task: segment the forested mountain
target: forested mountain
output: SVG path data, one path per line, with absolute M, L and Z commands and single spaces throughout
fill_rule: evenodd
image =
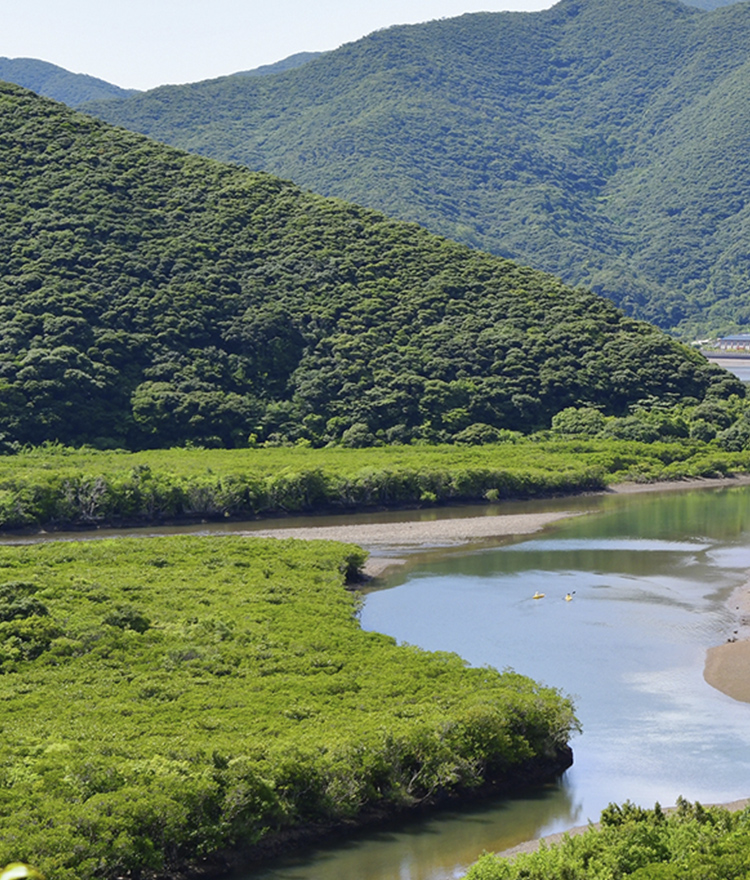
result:
M 179 87 L 163 87 L 126 100 L 87 105 L 87 110 L 105 119 L 192 151 L 278 173 L 323 194 L 342 197 L 424 225 L 432 231 L 561 275 L 570 284 L 584 284 L 613 299 L 628 312 L 685 335 L 745 327 L 749 320 L 746 228 L 750 225 L 750 99 L 746 86 L 750 73 L 750 3 L 742 2 L 709 12 L 671 0 L 565 0 L 538 13 L 478 13 L 420 25 L 393 27 L 344 46 L 294 70 L 263 78 L 228 78 Z
M 319 57 L 325 53 L 319 52 L 300 52 L 292 55 L 272 64 L 262 65 L 256 68 L 250 70 L 238 72 L 232 75 L 239 76 L 255 77 L 271 75 L 300 67 L 305 64 Z
M 122 98 L 140 94 L 138 90 L 122 88 L 92 76 L 73 73 L 59 66 L 40 60 L 28 58 L 10 58 L 0 57 L 0 80 L 20 85 L 39 94 L 67 104 L 74 108 L 91 101 Z M 300 52 L 274 63 L 235 73 L 234 76 L 255 77 L 271 75 L 300 67 L 324 53 L 318 52 Z
M 28 58 L 12 58 L 0 57 L 0 80 L 15 83 L 40 94 L 75 107 L 86 102 L 103 99 L 122 98 L 137 94 L 136 90 L 125 89 L 89 75 L 73 73 L 59 66 L 40 60 Z
M 100 445 L 245 444 L 247 439 L 364 445 L 379 440 L 450 440 L 492 427 L 527 430 L 547 425 L 553 414 L 575 403 L 589 403 L 618 415 L 639 399 L 656 396 L 663 401 L 743 390 L 739 382 L 656 329 L 623 316 L 609 302 L 581 289 L 568 289 L 552 277 L 436 237 L 419 228 L 352 205 L 310 194 L 274 177 L 190 155 L 112 127 L 7 83 L 0 91 L 0 429 L 12 440 L 35 443 L 50 439 Z

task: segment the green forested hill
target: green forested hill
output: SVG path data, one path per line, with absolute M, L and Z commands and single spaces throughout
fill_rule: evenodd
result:
M 0 81 L 15 83 L 46 97 L 65 103 L 74 108 L 92 101 L 127 97 L 140 93 L 134 89 L 125 89 L 89 75 L 73 73 L 61 67 L 42 60 L 27 58 L 10 58 L 0 57 Z M 235 73 L 234 76 L 255 77 L 266 76 L 299 67 L 323 54 L 319 52 L 300 52 L 274 63 Z
M 548 425 L 552 415 L 573 404 L 591 404 L 615 415 L 637 401 L 654 396 L 666 400 L 743 392 L 740 382 L 654 328 L 624 317 L 610 303 L 582 289 L 571 290 L 552 277 L 436 237 L 419 228 L 355 206 L 309 194 L 280 179 L 186 154 L 112 127 L 13 86 L 2 85 L 0 97 L 0 425 L 8 440 L 158 447 L 191 441 L 211 445 L 245 445 L 248 439 L 365 445 L 376 441 L 451 440 L 495 427 L 528 430 Z
M 289 56 L 277 62 L 260 66 L 246 71 L 243 71 L 233 74 L 237 76 L 256 77 L 265 76 L 283 72 L 288 70 L 297 68 L 321 56 L 323 52 L 300 52 Z
M 750 72 L 750 3 L 741 2 L 708 12 L 673 0 L 563 0 L 551 9 L 536 13 L 478 13 L 421 25 L 394 27 L 332 51 L 296 70 L 258 79 L 231 77 L 180 87 L 163 87 L 127 100 L 87 105 L 90 113 L 186 149 L 277 173 L 324 194 L 342 197 L 422 224 L 433 231 L 556 274 L 607 295 L 630 313 L 686 335 L 743 327 L 750 319 L 745 231 L 750 220 L 750 106 L 746 86 Z
M 61 67 L 41 60 L 29 58 L 12 58 L 0 57 L 0 80 L 15 83 L 38 93 L 75 107 L 86 102 L 97 100 L 126 97 L 135 94 L 136 90 L 122 88 L 89 75 L 73 73 Z

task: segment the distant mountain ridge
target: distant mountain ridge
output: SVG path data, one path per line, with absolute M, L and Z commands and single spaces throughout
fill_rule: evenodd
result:
M 84 74 L 73 73 L 61 67 L 42 60 L 27 58 L 12 58 L 0 57 L 0 80 L 15 83 L 42 95 L 67 104 L 76 107 L 86 102 L 103 99 L 124 98 L 137 94 L 136 90 L 124 89 L 100 79 Z
M 568 289 L 555 278 L 432 235 L 422 229 L 363 208 L 308 193 L 276 177 L 190 155 L 104 123 L 9 84 L 0 84 L 0 427 L 3 441 L 38 444 L 47 440 L 100 446 L 245 445 L 249 442 L 363 445 L 421 440 L 467 442 L 496 437 L 501 429 L 528 430 L 549 426 L 552 417 L 567 406 L 592 405 L 611 415 L 624 415 L 640 401 L 672 403 L 745 393 L 740 382 L 656 329 L 623 316 L 611 303 L 585 290 Z
M 127 98 L 142 93 L 134 89 L 125 89 L 90 75 L 73 73 L 59 66 L 37 59 L 0 57 L 0 81 L 14 83 L 44 96 L 76 108 L 91 101 Z M 321 56 L 323 52 L 300 52 L 274 63 L 230 75 L 248 77 L 268 76 L 297 68 Z
M 300 52 L 287 57 L 275 63 L 263 65 L 250 70 L 237 72 L 231 75 L 253 77 L 271 75 L 300 67 L 317 58 L 324 54 L 323 52 Z
M 182 87 L 164 87 L 121 101 L 91 103 L 85 109 L 107 120 L 195 152 L 273 172 L 326 195 L 334 195 L 422 224 L 435 232 L 551 272 L 610 297 L 629 312 L 684 335 L 742 329 L 750 320 L 746 291 L 745 229 L 750 223 L 750 177 L 746 146 L 750 131 L 750 105 L 744 85 L 750 75 L 750 3 L 741 2 L 708 12 L 671 0 L 565 0 L 539 13 L 477 13 L 426 24 L 388 28 L 271 78 L 230 77 Z

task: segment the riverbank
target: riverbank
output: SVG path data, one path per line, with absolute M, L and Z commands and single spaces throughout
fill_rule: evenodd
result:
M 557 521 L 575 515 L 570 511 L 556 512 L 449 518 L 418 522 L 374 523 L 330 526 L 284 527 L 246 532 L 248 536 L 280 539 L 327 540 L 357 544 L 367 549 L 412 551 L 432 547 L 460 546 L 483 540 L 532 534 Z M 405 562 L 402 556 L 379 555 L 369 557 L 362 571 L 365 577 L 380 577 L 387 569 Z
M 732 476 L 715 478 L 695 478 L 683 480 L 679 480 L 644 482 L 626 482 L 615 484 L 605 491 L 611 494 L 633 494 L 711 488 L 725 488 L 746 485 L 750 485 L 750 474 L 741 473 Z
M 175 869 L 167 874 L 150 875 L 152 880 L 215 880 L 227 876 L 235 878 L 251 869 L 262 873 L 265 865 L 271 865 L 278 859 L 311 846 L 341 845 L 363 831 L 377 831 L 385 833 L 401 824 L 423 819 L 443 811 L 485 802 L 502 797 L 510 798 L 523 792 L 537 789 L 558 779 L 573 763 L 573 751 L 568 745 L 557 749 L 555 754 L 525 762 L 495 778 L 488 779 L 479 787 L 443 792 L 419 802 L 400 807 L 388 806 L 372 806 L 359 812 L 357 816 L 333 822 L 308 823 L 268 834 L 262 841 L 253 846 L 237 846 L 223 850 L 203 859 L 194 860 L 182 869 Z
M 724 644 L 713 647 L 708 650 L 704 672 L 705 681 L 718 690 L 736 700 L 750 703 L 750 580 L 731 592 L 728 605 L 735 615 L 735 624 L 732 634 Z
M 361 545 L 366 549 L 378 551 L 378 555 L 371 555 L 362 573 L 367 577 L 380 577 L 389 569 L 406 561 L 398 551 L 412 552 L 433 547 L 457 547 L 482 541 L 533 534 L 556 522 L 582 513 L 570 510 L 543 513 L 511 514 L 436 519 L 431 521 L 352 524 L 301 527 L 281 526 L 244 533 L 249 536 L 278 538 L 294 538 L 308 540 L 330 540 Z M 732 477 L 617 484 L 604 491 L 587 493 L 591 495 L 612 494 L 633 494 L 750 485 L 750 475 L 744 474 Z M 393 555 L 387 555 L 387 551 L 393 551 Z
M 511 859 L 519 855 L 536 852 L 543 842 L 547 847 L 562 843 L 566 838 L 579 836 L 591 829 L 597 829 L 601 827 L 600 823 L 590 823 L 586 825 L 577 826 L 563 832 L 559 832 L 536 839 L 524 842 L 497 854 L 502 857 Z M 740 799 L 729 803 L 703 806 L 720 806 L 731 812 L 737 812 L 746 808 L 750 803 L 750 799 Z M 665 814 L 674 811 L 677 807 L 664 808 Z
M 131 452 L 42 448 L 0 457 L 0 527 L 3 531 L 62 530 L 143 527 L 201 522 L 239 522 L 326 513 L 349 514 L 551 498 L 603 491 L 611 484 L 631 479 L 644 486 L 655 480 L 676 480 L 686 484 L 697 478 L 750 472 L 750 452 L 731 452 L 690 439 L 648 443 L 621 440 L 546 437 L 477 446 L 396 446 L 365 448 L 332 448 L 274 447 L 255 449 L 178 449 Z
M 711 686 L 735 700 L 750 703 L 750 579 L 733 591 L 727 602 L 728 607 L 733 611 L 735 618 L 734 630 L 725 643 L 708 649 L 704 671 L 704 679 Z M 738 484 L 747 483 L 750 478 L 744 477 L 738 480 Z

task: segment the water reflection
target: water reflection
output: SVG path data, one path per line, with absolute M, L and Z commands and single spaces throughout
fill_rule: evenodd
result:
M 368 595 L 362 618 L 364 626 L 431 650 L 453 650 L 475 665 L 508 666 L 574 695 L 585 733 L 573 742 L 577 762 L 564 778 L 571 805 L 561 816 L 551 814 L 542 834 L 568 827 L 570 813 L 580 821 L 595 819 L 606 803 L 628 799 L 645 805 L 672 804 L 679 795 L 709 803 L 745 797 L 750 789 L 750 706 L 735 702 L 710 688 L 701 677 L 706 647 L 724 641 L 733 619 L 724 602 L 732 588 L 745 580 L 750 563 L 750 490 L 740 489 L 604 499 L 598 516 L 571 519 L 538 536 L 505 546 L 427 563 L 399 578 L 395 586 Z M 448 866 L 430 876 L 431 880 L 453 877 Z M 545 599 L 531 598 L 540 591 Z
M 237 875 L 237 880 L 341 880 L 346 877 L 361 880 L 382 880 L 396 878 L 403 880 L 430 880 L 461 877 L 467 867 L 485 848 L 504 849 L 522 840 L 534 838 L 552 822 L 562 820 L 568 828 L 580 823 L 580 810 L 575 806 L 567 784 L 543 787 L 523 797 L 446 812 L 439 815 L 405 823 L 395 823 L 390 827 L 299 853 L 251 872 Z
M 383 589 L 369 590 L 361 618 L 364 626 L 432 650 L 453 650 L 475 665 L 509 666 L 574 696 L 585 733 L 574 740 L 575 764 L 559 783 L 518 798 L 455 811 L 383 829 L 238 874 L 235 880 L 453 880 L 484 850 L 501 850 L 518 842 L 595 819 L 609 801 L 671 804 L 681 795 L 708 803 L 735 799 L 750 794 L 750 705 L 739 704 L 705 684 L 702 677 L 705 649 L 724 640 L 734 621 L 724 602 L 733 588 L 744 581 L 750 568 L 750 488 L 633 496 L 609 496 L 384 514 L 355 517 L 300 518 L 295 524 L 334 524 L 340 521 L 386 521 L 548 510 L 597 511 L 597 515 L 574 517 L 534 537 L 500 542 L 461 552 L 438 550 L 414 555 Z M 143 534 L 182 532 L 245 532 L 268 524 L 229 524 L 142 530 Z M 545 594 L 543 601 L 531 598 L 537 590 Z

